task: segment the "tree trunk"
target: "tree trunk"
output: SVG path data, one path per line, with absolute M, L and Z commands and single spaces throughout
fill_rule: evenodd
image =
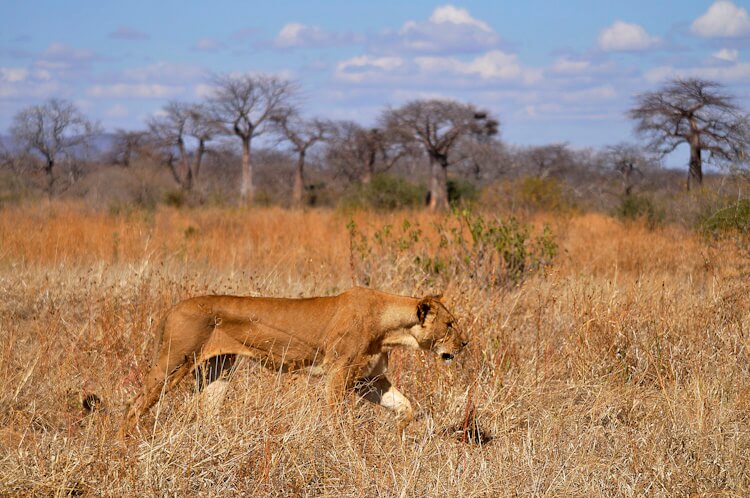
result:
M 687 181 L 687 190 L 691 190 L 691 183 L 695 181 L 695 185 L 700 186 L 702 183 L 702 162 L 700 140 L 699 135 L 693 135 L 690 140 L 690 154 L 689 171 Z
M 254 200 L 255 189 L 253 183 L 253 175 L 251 159 L 251 140 L 249 136 L 247 137 L 242 137 L 242 173 L 240 189 L 241 204 L 252 205 Z
M 366 168 L 361 179 L 361 183 L 364 185 L 368 185 L 370 184 L 372 180 L 372 176 L 371 172 L 367 169 Z
M 45 165 L 44 169 L 47 179 L 47 193 L 50 198 L 53 193 L 54 185 L 55 181 L 54 172 L 54 158 L 48 158 Z
M 297 166 L 295 172 L 292 193 L 292 203 L 293 207 L 298 207 L 302 206 L 304 186 L 304 175 L 305 151 L 300 151 L 298 157 Z
M 375 163 L 376 159 L 376 155 L 374 154 L 370 154 L 365 164 L 364 172 L 361 181 L 364 186 L 370 184 L 374 175 Z
M 195 160 L 192 173 L 193 182 L 197 182 L 199 178 L 199 175 L 203 157 L 206 151 L 205 142 L 203 139 L 200 139 L 198 145 L 196 152 Z
M 190 167 L 187 152 L 182 138 L 180 137 L 177 142 L 180 158 L 180 168 L 178 182 L 182 190 L 189 191 L 192 189 L 192 171 Z
M 430 200 L 429 207 L 431 211 L 441 211 L 449 208 L 447 188 L 447 158 L 440 157 L 436 158 L 430 157 L 431 173 Z

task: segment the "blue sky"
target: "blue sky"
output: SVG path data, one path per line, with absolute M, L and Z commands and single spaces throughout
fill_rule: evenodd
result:
M 576 1 L 480 1 L 447 3 L 420 1 L 287 1 L 267 2 L 224 0 L 209 2 L 163 0 L 118 2 L 71 0 L 22 2 L 2 0 L 0 23 L 0 133 L 6 133 L 14 114 L 23 107 L 55 96 L 69 99 L 108 130 L 138 128 L 169 100 L 199 101 L 209 93 L 211 73 L 271 73 L 297 80 L 301 87 L 305 114 L 372 123 L 384 106 L 396 106 L 414 98 L 445 97 L 472 102 L 495 113 L 500 118 L 502 139 L 517 144 L 568 142 L 575 147 L 600 146 L 632 139 L 632 125 L 624 115 L 638 92 L 654 89 L 668 77 L 695 76 L 721 81 L 750 111 L 750 1 Z

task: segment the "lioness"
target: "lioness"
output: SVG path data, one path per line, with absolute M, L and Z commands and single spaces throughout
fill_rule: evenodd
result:
M 439 296 L 428 296 L 421 299 L 354 287 L 336 296 L 299 299 L 223 296 L 203 296 L 184 300 L 173 307 L 160 324 L 161 339 L 157 345 L 156 361 L 145 379 L 142 390 L 129 405 L 120 433 L 124 437 L 142 415 L 157 401 L 162 390 L 168 391 L 197 366 L 208 371 L 202 378 L 209 383 L 204 394 L 211 392 L 213 405 L 220 402 L 226 388 L 227 375 L 237 355 L 248 356 L 264 362 L 271 368 L 287 371 L 308 367 L 327 375 L 326 393 L 329 404 L 335 405 L 347 390 L 357 388 L 362 397 L 396 412 L 400 432 L 411 422 L 413 412 L 410 402 L 386 379 L 389 349 L 399 346 L 433 351 L 448 363 L 468 342 L 456 326 L 455 319 L 442 303 Z

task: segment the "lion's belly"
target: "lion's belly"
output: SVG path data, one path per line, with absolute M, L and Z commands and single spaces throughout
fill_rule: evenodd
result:
M 283 363 L 290 366 L 297 365 L 300 367 L 318 364 L 322 362 L 323 353 L 320 349 L 316 348 L 311 345 L 301 341 L 293 339 L 273 338 L 275 339 L 255 340 L 251 340 L 248 346 L 255 350 L 262 352 L 262 354 L 278 364 Z
M 323 350 L 317 343 L 298 331 L 291 331 L 285 328 L 272 326 L 258 321 L 243 324 L 224 321 L 216 328 L 217 332 L 226 334 L 245 348 L 258 360 L 267 360 L 268 367 L 291 369 L 296 369 L 320 364 L 323 360 Z

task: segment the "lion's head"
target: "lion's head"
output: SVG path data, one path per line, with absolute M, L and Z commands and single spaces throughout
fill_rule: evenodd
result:
M 457 325 L 455 318 L 441 302 L 441 295 L 436 296 L 428 296 L 419 301 L 417 308 L 417 316 L 421 325 L 415 327 L 417 331 L 416 338 L 419 344 L 420 348 L 432 351 L 447 363 L 451 361 L 466 345 L 469 341 Z

